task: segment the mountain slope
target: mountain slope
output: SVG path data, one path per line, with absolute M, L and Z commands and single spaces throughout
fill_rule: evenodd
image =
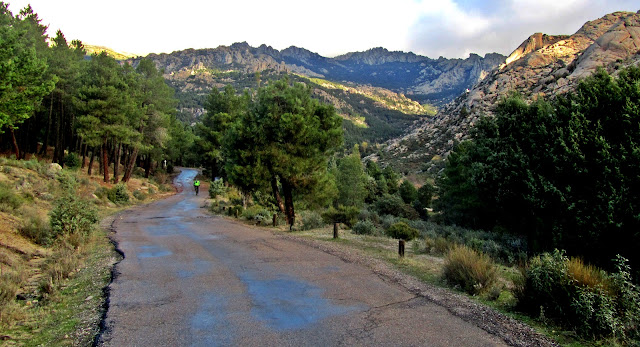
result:
M 615 12 L 585 24 L 574 35 L 558 36 L 550 36 L 539 33 L 534 34 L 522 44 L 509 56 L 506 61 L 468 91 L 447 105 L 434 117 L 417 124 L 409 134 L 392 141 L 386 148 L 380 159 L 415 169 L 432 159 L 444 156 L 452 149 L 455 142 L 467 138 L 470 127 L 482 116 L 492 114 L 493 108 L 498 100 L 514 90 L 530 100 L 539 97 L 552 97 L 574 89 L 582 78 L 588 76 L 601 67 L 613 73 L 620 67 L 631 64 L 637 64 L 640 60 L 640 13 L 626 12 Z
M 240 91 L 255 88 L 261 83 L 287 75 L 296 80 L 311 84 L 316 96 L 335 105 L 341 116 L 350 122 L 345 123 L 347 145 L 364 141 L 371 143 L 381 143 L 401 135 L 417 120 L 435 114 L 435 108 L 417 102 L 449 100 L 485 76 L 487 72 L 505 60 L 503 56 L 496 54 L 488 55 L 484 58 L 473 54 L 467 59 L 439 59 L 435 60 L 410 53 L 392 52 L 379 47 L 365 52 L 350 53 L 336 58 L 326 58 L 302 48 L 292 47 L 279 51 L 265 45 L 253 47 L 244 42 L 212 49 L 186 50 L 165 54 L 151 54 L 146 57 L 153 60 L 159 69 L 163 69 L 168 83 L 176 89 L 180 103 L 179 107 L 184 120 L 192 122 L 204 112 L 204 101 L 211 88 L 222 88 L 229 83 Z M 130 60 L 135 67 L 140 58 Z

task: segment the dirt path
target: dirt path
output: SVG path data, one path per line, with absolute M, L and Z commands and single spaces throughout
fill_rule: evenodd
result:
M 362 345 L 493 346 L 506 345 L 503 340 L 479 328 L 473 320 L 464 320 L 428 297 L 407 289 L 363 264 L 334 255 L 302 242 L 275 235 L 265 229 L 255 228 L 207 214 L 202 208 L 205 192 L 196 197 L 190 185 L 197 171 L 185 169 L 176 180 L 187 189 L 172 197 L 126 213 L 115 221 L 115 238 L 125 257 L 116 267 L 116 277 L 110 288 L 110 305 L 105 322 L 106 329 L 98 343 L 110 346 L 189 346 Z

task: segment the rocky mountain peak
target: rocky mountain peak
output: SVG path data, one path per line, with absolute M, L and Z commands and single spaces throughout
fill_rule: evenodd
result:
M 501 98 L 510 92 L 516 91 L 531 100 L 539 96 L 552 97 L 575 89 L 580 80 L 596 71 L 600 66 L 613 74 L 620 67 L 640 63 L 640 13 L 626 12 L 616 12 L 586 23 L 573 35 L 546 35 L 542 33 L 535 33 L 516 48 L 503 64 L 491 71 L 474 86 L 466 91 L 446 106 L 434 117 L 416 125 L 412 131 L 404 137 L 391 142 L 387 149 L 392 160 L 426 162 L 434 155 L 444 156 L 451 150 L 456 140 L 463 140 L 468 136 L 469 130 L 480 117 L 492 114 L 494 107 Z M 412 151 L 406 150 L 409 147 L 419 149 Z

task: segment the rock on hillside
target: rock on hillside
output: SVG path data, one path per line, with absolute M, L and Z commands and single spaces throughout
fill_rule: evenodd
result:
M 454 142 L 466 138 L 470 128 L 482 115 L 490 115 L 497 101 L 511 91 L 517 91 L 530 100 L 540 96 L 551 97 L 574 89 L 580 80 L 596 71 L 599 66 L 613 73 L 620 67 L 640 62 L 640 10 L 639 13 L 627 12 L 616 12 L 586 23 L 575 34 L 567 36 L 550 36 L 539 33 L 534 34 L 524 42 L 507 58 L 505 63 L 492 71 L 488 76 L 446 106 L 434 117 L 419 122 L 408 135 L 390 142 L 381 159 L 397 163 L 407 161 L 409 166 L 415 167 L 429 161 L 434 156 L 444 156 L 452 149 Z

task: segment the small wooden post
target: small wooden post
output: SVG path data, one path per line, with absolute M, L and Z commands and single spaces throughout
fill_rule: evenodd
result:
M 273 227 L 276 227 L 277 225 L 277 213 L 274 213 L 273 216 Z
M 405 253 L 405 240 L 400 239 L 399 242 L 399 244 L 398 253 L 400 257 L 404 257 Z
M 339 235 L 338 234 L 338 223 L 336 222 L 334 222 L 333 234 L 333 238 L 336 239 L 337 239 Z

